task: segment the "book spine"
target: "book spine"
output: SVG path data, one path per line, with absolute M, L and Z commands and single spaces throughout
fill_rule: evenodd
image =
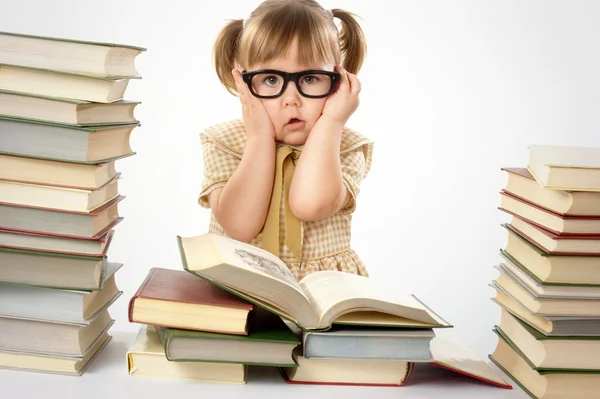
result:
M 129 302 L 128 307 L 128 318 L 129 322 L 135 322 L 133 319 L 133 311 L 136 299 L 142 294 L 145 288 L 151 280 L 154 275 L 156 271 L 156 268 L 152 268 L 149 272 L 145 279 L 140 286 L 136 292 L 132 297 Z

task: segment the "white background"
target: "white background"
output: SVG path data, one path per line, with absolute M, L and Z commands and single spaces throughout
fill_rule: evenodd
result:
M 348 124 L 376 142 L 373 169 L 362 185 L 353 224 L 353 246 L 368 265 L 372 278 L 384 280 L 417 295 L 456 327 L 437 334 L 461 340 L 486 356 L 495 348 L 496 338 L 491 329 L 499 320 L 499 309 L 488 299 L 495 293 L 487 284 L 497 275 L 492 266 L 499 261 L 498 250 L 505 244 L 506 234 L 499 223 L 510 220 L 497 209 L 506 178 L 501 166 L 526 166 L 528 155 L 527 144 L 553 144 L 599 146 L 600 65 L 597 21 L 600 14 L 600 3 L 593 1 L 322 1 L 325 8 L 345 8 L 361 16 L 370 51 L 359 77 L 362 82 L 361 105 Z M 125 99 L 143 101 L 135 114 L 143 125 L 132 134 L 131 144 L 137 155 L 116 163 L 123 176 L 119 191 L 128 197 L 119 205 L 124 221 L 117 228 L 108 259 L 125 264 L 116 278 L 124 294 L 110 311 L 116 320 L 114 330 L 138 330 L 127 319 L 127 303 L 152 266 L 181 269 L 175 235 L 199 235 L 208 229 L 209 211 L 196 205 L 202 179 L 201 147 L 198 135 L 202 127 L 240 116 L 239 101 L 222 88 L 211 65 L 211 49 L 215 36 L 228 18 L 245 18 L 260 2 L 244 0 L 222 2 L 107 0 L 101 1 L 14 1 L 0 13 L 0 27 L 4 31 L 131 44 L 149 48 L 138 58 L 137 66 L 144 79 L 130 83 Z

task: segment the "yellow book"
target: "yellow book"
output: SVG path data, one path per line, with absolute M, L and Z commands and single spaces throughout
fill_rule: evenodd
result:
M 0 350 L 0 368 L 28 371 L 72 375 L 81 376 L 87 368 L 108 343 L 112 338 L 108 333 L 104 333 L 92 346 L 83 357 L 63 356 L 54 356 L 43 354 L 4 350 Z
M 184 379 L 200 381 L 245 384 L 246 382 L 247 366 L 242 364 L 205 362 L 174 362 L 168 361 L 165 355 L 164 348 L 153 326 L 142 325 L 136 338 L 127 353 L 127 371 L 130 376 L 139 376 Z
M 541 186 L 550 189 L 578 191 L 600 191 L 600 148 L 565 146 L 529 145 L 530 155 L 529 162 L 527 168 Z

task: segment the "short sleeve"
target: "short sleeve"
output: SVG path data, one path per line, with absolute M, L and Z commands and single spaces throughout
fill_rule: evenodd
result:
M 360 191 L 360 185 L 369 172 L 371 168 L 373 152 L 373 142 L 368 142 L 352 150 L 340 153 L 340 158 L 342 171 L 343 181 L 351 196 L 348 202 L 337 214 L 346 215 L 351 214 L 356 208 L 356 199 Z
M 211 208 L 208 199 L 210 193 L 216 189 L 223 187 L 236 170 L 241 160 L 229 152 L 225 151 L 213 141 L 210 137 L 201 132 L 200 137 L 203 150 L 204 172 L 204 176 L 202 184 L 201 192 L 198 199 L 198 203 L 205 208 Z

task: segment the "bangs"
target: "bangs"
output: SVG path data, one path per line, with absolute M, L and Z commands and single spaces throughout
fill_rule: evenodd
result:
M 301 7 L 287 7 L 270 10 L 264 14 L 250 19 L 242 34 L 240 45 L 239 61 L 242 68 L 249 69 L 254 65 L 287 55 L 294 38 L 298 39 L 299 63 L 305 66 L 317 64 L 328 64 L 332 62 L 336 65 L 340 63 L 340 57 L 338 31 L 333 21 L 321 9 Z

